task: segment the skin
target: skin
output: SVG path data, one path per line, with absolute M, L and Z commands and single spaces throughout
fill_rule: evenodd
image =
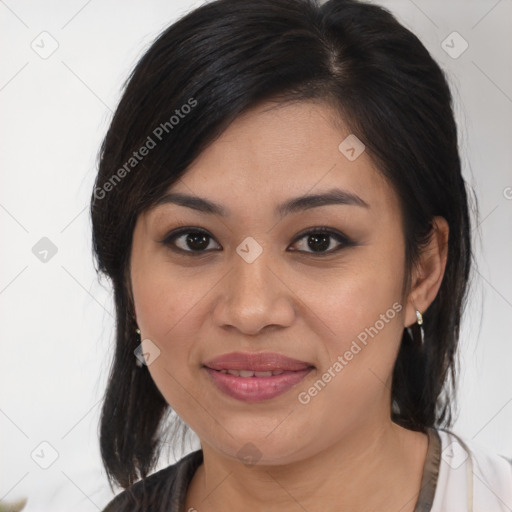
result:
M 337 148 L 350 131 L 334 121 L 331 107 L 314 101 L 275 106 L 266 103 L 241 115 L 196 160 L 170 190 L 198 196 L 220 203 L 231 212 L 225 218 L 173 204 L 163 204 L 139 216 L 134 232 L 130 266 L 130 275 L 137 322 L 143 339 L 150 339 L 161 352 L 147 368 L 165 399 L 200 438 L 205 460 L 194 475 L 187 496 L 186 509 L 219 511 L 234 503 L 237 510 L 294 511 L 413 511 L 419 491 L 428 443 L 426 434 L 408 431 L 390 420 L 391 377 L 404 327 L 416 322 L 415 308 L 425 312 L 438 292 L 446 265 L 448 226 L 444 218 L 436 217 L 434 236 L 412 276 L 412 286 L 402 298 L 404 243 L 398 198 L 365 152 L 351 162 Z M 296 387 L 272 399 L 248 404 L 220 393 L 201 368 L 208 359 L 232 351 L 276 352 L 313 364 L 316 368 Z M 307 405 L 299 403 L 298 392 L 308 390 L 366 328 L 372 325 L 397 302 L 402 308 Z M 337 186 L 360 196 L 371 208 L 349 205 L 328 205 L 297 212 L 280 219 L 273 214 L 275 206 L 288 199 L 308 193 L 319 193 Z M 204 228 L 211 236 L 206 252 L 199 256 L 179 254 L 159 242 L 180 225 Z M 295 240 L 299 231 L 320 225 L 340 231 L 356 243 L 324 256 L 320 255 L 341 246 L 333 237 L 319 253 L 308 247 L 308 236 Z M 250 265 L 235 250 L 247 236 L 254 237 L 264 252 Z M 236 453 L 249 442 L 257 447 L 260 457 L 255 465 L 245 465 Z M 192 253 L 184 235 L 174 243 Z

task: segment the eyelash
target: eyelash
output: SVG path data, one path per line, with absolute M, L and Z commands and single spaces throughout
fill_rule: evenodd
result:
M 339 251 L 344 247 L 355 246 L 354 242 L 345 235 L 335 230 L 325 227 L 309 228 L 305 231 L 298 234 L 293 243 L 294 244 L 300 240 L 310 235 L 319 234 L 327 234 L 341 244 L 339 247 L 324 252 L 320 252 L 297 250 L 291 252 L 303 253 L 317 257 L 327 256 Z M 173 244 L 177 238 L 186 234 L 200 234 L 205 235 L 212 240 L 216 240 L 207 231 L 201 228 L 193 227 L 185 227 L 170 233 L 160 242 L 174 251 L 188 256 L 197 257 L 213 251 L 217 251 L 220 249 L 208 250 L 200 250 L 196 251 L 180 249 Z

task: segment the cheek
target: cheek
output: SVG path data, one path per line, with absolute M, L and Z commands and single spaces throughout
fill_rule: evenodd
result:
M 201 331 L 204 327 L 204 320 L 208 315 L 208 292 L 218 280 L 205 273 L 203 278 L 193 278 L 190 273 L 171 271 L 169 263 L 159 263 L 153 260 L 153 264 L 138 267 L 139 271 L 132 276 L 132 282 L 137 320 L 143 339 L 149 339 L 158 347 L 159 355 L 148 368 L 156 385 L 168 403 L 181 415 L 187 416 L 186 408 L 191 400 L 187 390 L 193 391 L 194 385 L 190 365 L 197 363 L 196 345 L 193 340 L 202 338 Z
M 372 279 L 371 275 L 350 283 L 341 283 L 336 292 L 324 294 L 322 298 L 323 305 L 321 309 L 325 323 L 330 326 L 332 332 L 341 334 L 336 338 L 341 342 L 341 349 L 351 340 L 359 339 L 363 343 L 367 337 L 372 335 L 393 339 L 393 334 L 400 325 L 400 312 L 403 308 L 400 295 L 401 283 Z
M 324 294 L 321 302 L 310 306 L 321 312 L 322 321 L 328 327 L 329 335 L 324 338 L 323 347 L 325 351 L 321 360 L 323 365 L 319 373 L 319 377 L 330 370 L 330 374 L 343 375 L 332 388 L 340 387 L 354 397 L 372 393 L 373 385 L 388 381 L 391 374 L 403 330 L 403 306 L 400 300 L 400 287 L 396 285 L 394 293 L 392 287 L 383 283 L 377 287 L 374 280 L 366 279 L 349 286 L 340 285 L 335 292 Z M 326 379 L 331 380 L 327 374 Z
M 330 369 L 330 374 L 325 375 L 325 379 L 336 383 L 327 385 L 331 393 L 326 393 L 325 400 L 341 400 L 348 406 L 352 406 L 355 400 L 367 403 L 382 396 L 382 392 L 390 382 L 403 331 L 404 304 L 402 302 L 403 255 L 400 243 L 394 243 L 381 244 L 382 251 L 365 251 L 365 255 L 355 261 L 350 268 L 341 269 L 330 280 L 328 286 L 314 288 L 314 293 L 309 294 L 310 300 L 308 304 L 321 318 L 329 333 L 324 339 L 324 345 L 327 356 L 322 359 L 324 365 L 320 373 L 319 378 Z
M 193 316 L 193 312 L 200 300 L 211 286 L 206 273 L 203 279 L 195 279 L 185 272 L 176 270 L 167 262 L 154 258 L 149 262 L 141 262 L 137 267 L 137 271 L 132 277 L 132 282 L 137 320 L 143 335 L 165 345 L 168 339 L 175 337 L 174 333 L 179 331 L 181 325 L 189 321 Z
M 336 340 L 337 350 L 359 336 L 364 340 L 364 333 L 377 323 L 377 329 L 382 332 L 391 330 L 389 326 L 395 324 L 400 328 L 400 319 L 398 314 L 403 307 L 401 300 L 402 278 L 400 253 L 391 250 L 388 254 L 379 253 L 376 258 L 369 250 L 359 258 L 354 258 L 350 265 L 329 273 L 323 281 L 310 279 L 304 286 L 304 300 L 322 320 Z

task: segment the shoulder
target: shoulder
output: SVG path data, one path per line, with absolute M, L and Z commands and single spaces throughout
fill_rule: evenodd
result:
M 470 510 L 477 512 L 512 510 L 512 459 L 493 452 L 487 449 L 474 440 L 459 436 L 450 431 L 438 429 L 441 444 L 438 479 L 432 512 L 448 510 L 455 512 Z
M 162 511 L 171 512 L 180 510 L 180 504 L 186 492 L 189 482 L 198 466 L 203 462 L 202 450 L 197 450 L 185 456 L 174 464 L 158 471 L 142 480 L 136 482 L 116 496 L 105 506 L 102 512 L 140 512 L 149 510 L 153 512 Z

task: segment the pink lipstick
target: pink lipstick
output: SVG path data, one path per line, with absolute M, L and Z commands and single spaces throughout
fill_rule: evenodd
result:
M 236 352 L 219 356 L 205 363 L 204 368 L 218 389 L 227 395 L 239 400 L 250 402 L 257 402 L 267 400 L 284 393 L 304 379 L 314 367 L 312 364 L 275 353 L 246 353 Z

